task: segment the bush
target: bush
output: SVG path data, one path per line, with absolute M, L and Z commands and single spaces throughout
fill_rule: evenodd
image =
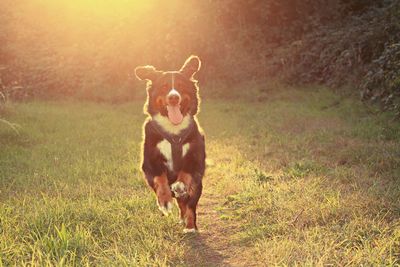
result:
M 349 85 L 357 87 L 361 90 L 362 98 L 380 102 L 384 108 L 396 109 L 399 113 L 398 99 L 399 95 L 399 58 L 400 24 L 397 23 L 400 19 L 400 2 L 394 1 L 381 6 L 373 5 L 360 14 L 349 16 L 342 21 L 337 21 L 321 26 L 316 30 L 307 34 L 301 39 L 274 50 L 274 60 L 268 69 L 271 76 L 279 73 L 284 80 L 294 84 L 305 83 L 320 83 L 338 87 Z M 360 7 L 354 9 L 359 11 Z
M 363 81 L 360 86 L 362 94 L 362 98 L 366 100 L 379 101 L 385 109 L 395 109 L 399 117 L 400 115 L 400 42 L 398 43 L 386 46 L 384 51 L 380 57 L 372 63 L 370 69 L 365 76 Z
M 22 86 L 25 97 L 54 98 L 73 97 L 99 101 L 122 102 L 143 96 L 142 92 L 134 90 L 139 84 L 132 75 L 134 66 L 150 63 L 161 69 L 178 69 L 189 54 L 197 54 L 203 59 L 204 67 L 198 77 L 203 83 L 222 84 L 227 88 L 244 81 L 277 78 L 294 84 L 323 83 L 332 86 L 350 85 L 362 89 L 364 99 L 381 99 L 386 106 L 396 107 L 396 70 L 390 71 L 397 66 L 387 60 L 396 56 L 394 47 L 400 42 L 399 31 L 400 11 L 399 1 L 391 0 L 279 0 L 221 0 L 199 1 L 195 0 L 145 1 L 99 1 L 6 0 L 0 2 L 0 77 L 8 88 L 15 85 Z M 383 86 L 379 85 L 384 77 L 391 79 Z M 379 69 L 384 69 L 385 75 L 379 78 Z

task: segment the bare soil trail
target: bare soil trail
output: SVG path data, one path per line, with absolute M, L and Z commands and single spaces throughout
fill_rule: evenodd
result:
M 188 235 L 185 240 L 188 247 L 189 248 L 185 256 L 185 261 L 188 266 L 259 266 L 263 264 L 257 263 L 249 248 L 236 242 L 234 235 L 240 231 L 240 224 L 234 222 L 230 220 L 226 220 L 222 219 L 220 209 L 225 201 L 224 196 L 213 192 L 213 188 L 218 184 L 217 178 L 207 174 L 204 178 L 204 190 L 198 206 L 198 217 L 199 233 Z M 210 168 L 216 168 L 213 166 Z

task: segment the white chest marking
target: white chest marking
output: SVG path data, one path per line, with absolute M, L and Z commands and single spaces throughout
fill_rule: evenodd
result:
M 189 143 L 187 143 L 183 145 L 182 150 L 182 157 L 184 157 L 187 153 L 189 149 L 190 146 Z
M 181 123 L 179 125 L 175 125 L 170 122 L 168 118 L 159 114 L 157 114 L 153 116 L 153 120 L 157 122 L 167 133 L 178 135 L 180 132 L 188 127 L 192 119 L 190 115 L 186 115 L 183 119 Z
M 172 152 L 171 148 L 171 144 L 165 139 L 164 139 L 158 143 L 157 146 L 157 147 L 162 155 L 164 156 L 167 162 L 166 163 L 167 167 L 171 170 L 173 169 Z
M 166 160 L 166 164 L 168 168 L 168 169 L 173 170 L 173 166 L 172 153 L 171 144 L 166 139 L 162 139 L 157 145 L 157 147 L 162 155 L 164 156 Z M 182 150 L 182 157 L 184 157 L 187 153 L 189 149 L 190 146 L 189 143 L 187 143 L 183 145 Z

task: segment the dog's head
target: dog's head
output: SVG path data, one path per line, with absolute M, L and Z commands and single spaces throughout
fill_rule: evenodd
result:
M 185 62 L 179 71 L 168 71 L 166 72 L 157 70 L 152 66 L 141 66 L 136 68 L 135 71 L 136 76 L 141 80 L 148 80 L 147 89 L 148 96 L 147 105 L 147 112 L 152 116 L 160 115 L 166 117 L 173 125 L 179 125 L 186 116 L 194 116 L 197 112 L 199 103 L 197 82 L 193 77 L 196 72 L 200 69 L 201 64 L 200 59 L 196 56 L 190 56 Z

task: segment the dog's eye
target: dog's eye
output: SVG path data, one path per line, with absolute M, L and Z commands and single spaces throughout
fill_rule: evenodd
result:
M 157 105 L 162 106 L 164 105 L 164 101 L 163 97 L 159 96 L 160 97 L 157 97 L 156 101 L 155 101 Z
M 183 96 L 183 102 L 190 102 L 191 99 L 189 95 L 185 94 Z

